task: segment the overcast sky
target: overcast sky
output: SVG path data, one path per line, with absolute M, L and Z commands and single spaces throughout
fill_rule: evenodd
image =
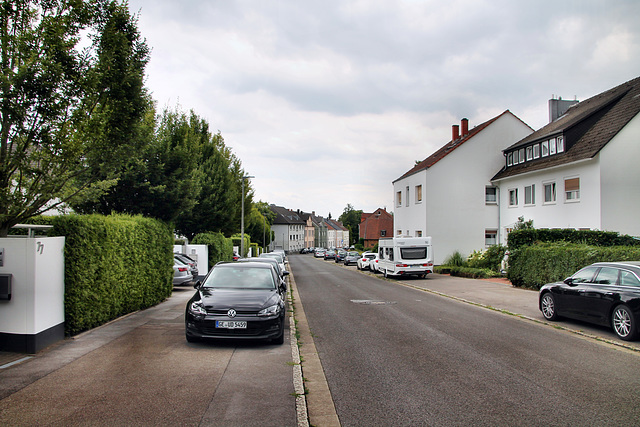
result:
M 381 206 L 393 211 L 393 181 L 451 139 L 451 126 L 466 116 L 470 128 L 509 110 L 535 130 L 548 123 L 548 101 L 552 96 L 583 100 L 640 75 L 640 0 L 538 0 L 534 1 L 430 0 L 129 0 L 130 12 L 139 14 L 139 30 L 152 50 L 146 84 L 161 109 L 165 107 L 193 110 L 209 123 L 213 131 L 219 130 L 252 179 L 257 200 L 337 218 L 348 204 L 369 213 Z

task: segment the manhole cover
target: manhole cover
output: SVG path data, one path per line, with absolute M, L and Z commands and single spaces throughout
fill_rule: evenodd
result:
M 396 304 L 396 302 L 394 301 L 386 301 L 366 300 L 351 300 L 352 303 L 366 305 L 389 305 Z

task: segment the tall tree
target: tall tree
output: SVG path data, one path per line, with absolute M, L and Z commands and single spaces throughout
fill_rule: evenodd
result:
M 205 122 L 192 112 L 188 115 L 179 111 L 166 109 L 155 121 L 150 110 L 147 117 L 145 144 L 138 152 L 133 153 L 129 161 L 120 172 L 117 184 L 96 200 L 73 206 L 80 212 L 97 212 L 107 214 L 114 211 L 119 212 L 143 215 L 160 219 L 168 223 L 174 223 L 183 212 L 189 212 L 194 205 L 199 193 L 198 161 L 203 145 L 209 138 L 208 127 Z
M 361 221 L 361 217 L 363 212 L 362 210 L 355 210 L 351 204 L 347 204 L 342 214 L 339 218 L 339 220 L 346 227 L 350 230 L 350 244 L 354 244 L 358 241 L 359 237 L 359 226 Z
M 260 201 L 254 203 L 247 219 L 245 227 L 245 231 L 250 237 L 252 242 L 257 243 L 261 246 L 266 247 L 271 243 L 272 239 L 271 226 L 276 216 L 276 215 L 269 207 L 268 203 Z
M 138 101 L 145 98 L 142 88 L 142 78 L 149 51 L 137 32 L 135 21 L 128 14 L 127 7 L 114 1 L 50 0 L 13 0 L 0 4 L 0 153 L 0 236 L 6 236 L 10 227 L 22 221 L 80 196 L 84 191 L 109 185 L 104 180 L 107 171 L 117 165 L 128 150 L 131 140 L 126 137 L 129 128 L 127 119 L 140 110 Z M 88 34 L 95 42 L 84 50 L 79 47 L 83 34 Z M 99 175 L 94 173 L 97 166 L 105 173 Z

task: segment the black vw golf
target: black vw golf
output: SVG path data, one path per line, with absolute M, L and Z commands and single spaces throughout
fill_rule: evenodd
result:
M 253 262 L 217 264 L 209 273 L 202 283 L 198 282 L 195 286 L 197 291 L 187 304 L 185 316 L 185 332 L 187 341 L 192 342 L 205 338 L 270 339 L 277 344 L 282 344 L 284 340 L 285 307 L 286 287 L 281 281 L 273 267 L 269 264 Z

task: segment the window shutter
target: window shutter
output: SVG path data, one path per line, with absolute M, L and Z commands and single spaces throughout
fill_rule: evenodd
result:
M 566 179 L 565 182 L 565 190 L 566 192 L 579 190 L 580 188 L 579 178 L 574 178 L 570 179 Z

